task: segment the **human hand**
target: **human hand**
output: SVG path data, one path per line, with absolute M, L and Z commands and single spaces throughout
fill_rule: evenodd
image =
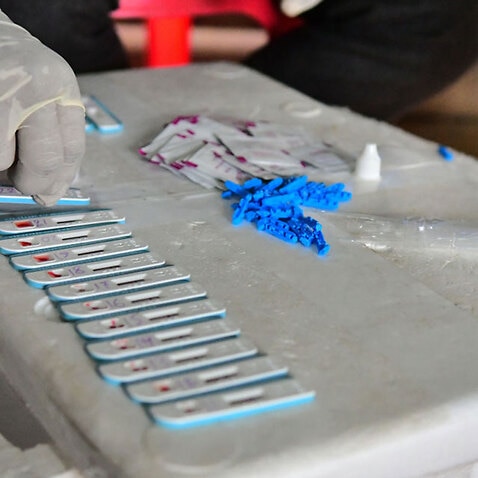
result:
M 319 4 L 323 0 L 280 0 L 280 8 L 284 14 L 290 17 L 295 17 L 313 8 Z
M 12 22 L 0 10 L 0 171 L 8 170 L 8 174 L 15 187 L 25 194 L 31 195 L 40 204 L 46 206 L 54 205 L 65 192 L 73 180 L 78 170 L 85 148 L 85 130 L 84 111 L 75 75 L 69 66 L 62 58 L 33 37 L 25 30 Z

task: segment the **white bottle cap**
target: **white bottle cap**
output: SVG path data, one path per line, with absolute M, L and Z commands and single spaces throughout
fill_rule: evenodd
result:
M 380 180 L 381 160 L 377 150 L 377 145 L 372 143 L 368 143 L 365 147 L 362 153 L 357 160 L 356 165 L 355 172 L 355 176 L 357 179 L 371 181 L 376 181 Z

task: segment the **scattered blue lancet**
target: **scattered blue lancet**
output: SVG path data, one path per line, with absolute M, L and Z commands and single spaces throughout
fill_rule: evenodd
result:
M 301 207 L 312 207 L 323 210 L 332 211 L 337 210 L 340 203 L 351 200 L 352 194 L 346 191 L 344 183 L 336 183 L 328 186 L 323 183 L 309 182 L 305 176 L 287 178 L 276 178 L 268 182 L 255 178 L 250 179 L 242 185 L 229 181 L 225 182 L 226 191 L 221 194 L 224 199 L 236 197 L 241 199 L 232 205 L 233 210 L 232 223 L 237 226 L 245 220 L 256 224 L 257 230 L 264 231 L 289 243 L 300 243 L 306 247 L 310 247 L 315 244 L 318 256 L 325 256 L 331 248 L 324 238 L 321 224 L 313 218 L 304 216 Z
M 451 161 L 454 159 L 454 155 L 452 151 L 447 147 L 445 145 L 441 145 L 438 147 L 438 151 L 445 161 Z

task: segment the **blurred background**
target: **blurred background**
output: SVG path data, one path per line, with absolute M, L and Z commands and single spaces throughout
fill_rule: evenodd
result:
M 478 64 L 445 91 L 444 91 L 420 105 L 413 111 L 396 123 L 399 127 L 423 137 L 457 149 L 478 158 Z M 256 49 L 266 44 L 269 35 L 250 18 L 238 15 L 216 15 L 212 17 L 203 17 L 193 20 L 190 35 L 191 61 L 200 62 L 220 60 L 239 61 Z M 142 20 L 115 20 L 117 30 L 127 50 L 132 66 L 146 66 L 147 30 Z

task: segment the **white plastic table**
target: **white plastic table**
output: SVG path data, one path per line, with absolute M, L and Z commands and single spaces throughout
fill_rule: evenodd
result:
M 399 477 L 422 476 L 460 466 L 466 474 L 478 456 L 478 338 L 476 254 L 471 251 L 396 250 L 379 254 L 349 240 L 331 216 L 317 214 L 332 251 L 321 259 L 310 249 L 290 245 L 256 231 L 253 225 L 232 226 L 230 205 L 215 191 L 208 191 L 141 159 L 136 151 L 177 115 L 196 113 L 268 120 L 284 124 L 301 125 L 316 137 L 340 146 L 351 157 L 356 157 L 367 143 L 377 143 L 382 155 L 382 181 L 376 186 L 355 182 L 351 174 L 333 179 L 345 181 L 355 197 L 341 211 L 401 217 L 416 216 L 462 219 L 478 225 L 478 166 L 473 158 L 457 153 L 453 162 L 446 162 L 437 154 L 437 145 L 412 136 L 388 125 L 318 103 L 301 94 L 238 65 L 219 63 L 160 70 L 138 70 L 81 76 L 81 92 L 94 94 L 124 121 L 124 132 L 114 135 L 89 134 L 79 185 L 97 207 L 111 208 L 125 217 L 135 236 L 147 242 L 153 252 L 191 273 L 193 280 L 206 288 L 211 298 L 226 305 L 227 314 L 262 351 L 285 362 L 298 382 L 317 393 L 315 401 L 298 407 L 189 430 L 169 430 L 154 425 L 139 406 L 130 401 L 120 389 L 107 384 L 95 373 L 94 364 L 83 351 L 84 343 L 72 326 L 44 305 L 44 292 L 27 286 L 4 258 L 0 258 L 1 313 L 0 356 L 2 367 L 52 435 L 57 445 L 79 468 L 101 476 L 125 476 L 137 478 L 199 476 L 222 477 L 315 477 Z

